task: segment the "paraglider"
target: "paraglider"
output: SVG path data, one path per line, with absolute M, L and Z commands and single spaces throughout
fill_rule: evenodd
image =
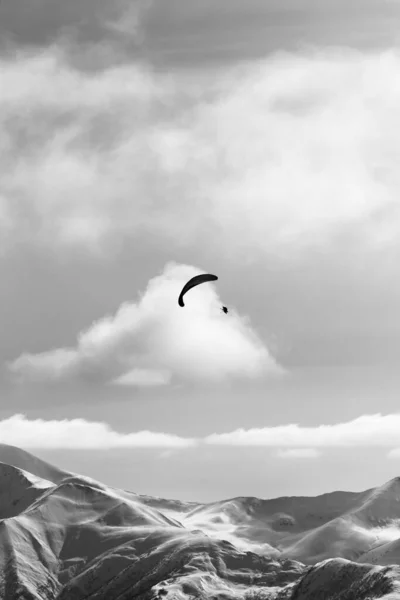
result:
M 216 280 L 219 278 L 215 275 L 209 274 L 202 274 L 193 277 L 186 283 L 181 292 L 178 300 L 179 306 L 184 307 L 185 305 L 183 299 L 184 295 L 191 289 L 196 286 L 203 283 Z

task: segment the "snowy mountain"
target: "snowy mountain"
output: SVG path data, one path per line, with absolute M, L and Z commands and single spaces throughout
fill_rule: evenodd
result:
M 194 598 L 252 600 L 277 600 L 383 598 L 387 600 L 400 597 L 400 479 L 395 479 L 380 487 L 360 493 L 336 492 L 316 497 L 288 497 L 269 500 L 242 497 L 208 504 L 200 504 L 154 498 L 112 488 L 92 479 L 63 471 L 18 448 L 0 444 L 0 598 L 6 600 L 110 600 L 153 599 L 188 600 Z

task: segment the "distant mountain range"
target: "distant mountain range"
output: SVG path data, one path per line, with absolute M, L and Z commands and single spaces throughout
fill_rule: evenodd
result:
M 395 478 L 382 486 L 359 493 L 337 491 L 316 497 L 286 497 L 268 500 L 244 497 L 205 504 L 184 502 L 151 497 L 112 488 L 90 478 L 63 471 L 18 448 L 0 444 L 0 600 L 176 600 L 347 600 L 400 599 L 400 478 Z

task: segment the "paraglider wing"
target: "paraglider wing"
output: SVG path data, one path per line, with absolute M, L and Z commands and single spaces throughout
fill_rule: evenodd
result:
M 183 297 L 190 289 L 200 284 L 211 281 L 214 281 L 218 279 L 218 277 L 214 275 L 210 274 L 203 274 L 195 276 L 186 283 L 181 292 L 179 297 L 178 302 L 181 307 L 185 307 Z

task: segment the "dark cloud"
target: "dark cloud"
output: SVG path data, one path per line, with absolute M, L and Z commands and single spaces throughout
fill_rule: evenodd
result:
M 146 39 L 151 41 L 147 49 L 153 60 L 159 64 L 181 66 L 253 59 L 277 50 L 294 50 L 303 45 L 343 45 L 362 48 L 390 45 L 397 36 L 399 9 L 398 3 L 377 0 L 333 0 L 329 3 L 318 0 L 248 0 L 204 0 L 193 2 L 185 0 L 155 0 L 146 20 Z
M 291 51 L 305 45 L 331 46 L 336 45 L 364 48 L 392 46 L 398 36 L 397 25 L 400 12 L 399 3 L 386 0 L 338 0 L 327 2 L 316 0 L 213 0 L 119 0 L 112 2 L 100 0 L 3 0 L 0 10 L 0 51 L 9 52 L 22 47 L 43 47 L 60 42 L 68 48 L 69 57 L 80 67 L 102 66 L 135 58 L 148 61 L 161 68 L 175 68 L 222 64 L 261 57 L 278 50 Z
M 0 10 L 0 49 L 4 54 L 15 52 L 15 49 L 46 47 L 53 44 L 61 44 L 68 48 L 70 55 L 74 58 L 80 57 L 81 61 L 88 63 L 111 61 L 140 53 L 141 40 L 140 17 L 148 4 L 147 0 L 117 0 L 113 2 L 102 0 L 3 0 Z

